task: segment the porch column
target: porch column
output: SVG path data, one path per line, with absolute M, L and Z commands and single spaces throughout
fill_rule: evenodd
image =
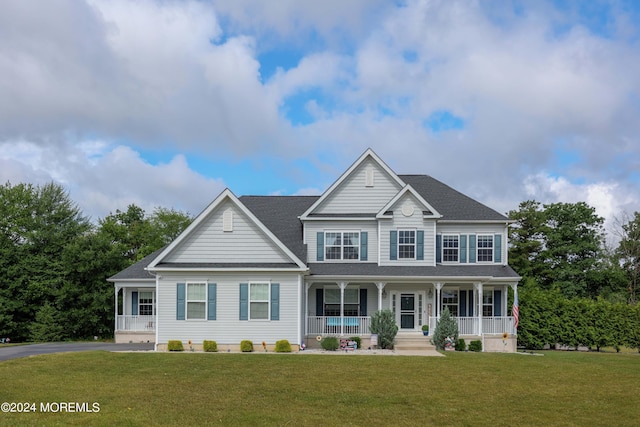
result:
M 304 328 L 303 332 L 305 338 L 308 333 L 308 318 L 309 314 L 308 307 L 308 300 L 309 290 L 312 284 L 308 282 L 305 281 L 305 295 L 304 316 Z
M 344 334 L 344 290 L 346 287 L 348 283 L 346 282 L 339 282 L 338 285 L 340 289 L 340 335 L 343 336 Z
M 435 303 L 436 310 L 435 317 L 439 318 L 441 313 L 441 290 L 445 283 L 437 282 L 434 285 L 436 289 L 436 305 Z
M 474 288 L 476 289 L 478 297 L 477 299 L 478 303 L 478 309 L 477 311 L 478 315 L 478 336 L 482 336 L 483 303 L 483 284 L 480 282 L 476 282 L 478 283 L 474 283 Z
M 378 311 L 381 311 L 382 309 L 382 293 L 384 288 L 386 284 L 385 282 L 376 282 L 375 284 L 378 290 Z
M 114 331 L 118 331 L 118 295 L 120 288 L 119 286 L 115 286 L 114 302 L 115 314 L 115 320 Z

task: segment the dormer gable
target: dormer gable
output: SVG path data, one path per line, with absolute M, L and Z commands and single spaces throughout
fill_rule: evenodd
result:
M 343 215 L 348 216 L 359 215 L 373 218 L 380 209 L 400 190 L 405 186 L 404 182 L 381 160 L 373 150 L 367 149 L 322 195 L 300 218 L 302 220 Z
M 376 218 L 392 218 L 394 210 L 399 209 L 405 217 L 414 215 L 416 209 L 418 209 L 422 215 L 423 219 L 437 219 L 443 216 L 421 196 L 411 185 L 407 184 L 377 213 Z
M 148 265 L 149 270 L 158 270 L 166 267 L 196 269 L 200 266 L 204 268 L 236 268 L 243 265 L 247 267 L 253 266 L 257 268 L 287 268 L 306 269 L 306 265 L 272 233 L 230 190 L 225 189 L 187 228 Z

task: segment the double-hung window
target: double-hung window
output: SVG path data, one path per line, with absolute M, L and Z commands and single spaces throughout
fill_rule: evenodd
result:
M 416 230 L 398 230 L 398 259 L 415 259 L 416 255 Z
M 483 307 L 482 309 L 483 313 L 483 317 L 492 317 L 493 315 L 493 304 L 494 300 L 493 295 L 493 290 L 489 289 L 485 289 L 483 293 Z
M 443 235 L 442 240 L 442 258 L 443 262 L 459 262 L 459 236 L 455 235 Z
M 477 235 L 477 262 L 493 262 L 493 247 L 494 237 L 491 235 Z
M 265 320 L 269 319 L 269 283 L 251 283 L 249 287 L 249 319 L 261 319 Z
M 332 288 L 324 288 L 324 316 L 340 316 L 340 289 Z M 359 316 L 359 303 L 360 305 L 359 296 L 359 288 L 351 288 L 347 287 L 344 291 L 344 297 L 343 308 L 344 306 L 343 316 Z
M 451 316 L 456 317 L 458 316 L 459 294 L 457 289 L 442 289 L 442 304 L 443 310 L 448 307 Z
M 359 260 L 360 256 L 360 232 L 325 232 L 325 260 Z
M 139 312 L 138 310 L 139 315 L 153 315 L 153 291 L 140 291 L 139 294 Z
M 186 296 L 186 319 L 206 319 L 206 283 L 187 283 Z

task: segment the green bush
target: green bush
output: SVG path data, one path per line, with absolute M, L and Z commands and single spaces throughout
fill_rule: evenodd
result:
M 251 340 L 242 340 L 240 344 L 240 348 L 242 352 L 253 352 L 253 344 Z
M 437 324 L 434 333 L 432 342 L 439 351 L 444 349 L 447 338 L 451 338 L 454 344 L 458 339 L 458 328 L 457 321 L 451 317 L 448 307 L 445 307 Z
M 456 343 L 455 348 L 456 351 L 465 351 L 466 349 L 466 343 L 464 339 L 463 338 L 459 338 Z
M 356 342 L 358 350 L 362 348 L 361 339 L 359 336 L 352 336 L 354 337 L 350 337 L 349 340 L 352 341 Z
M 378 334 L 378 343 L 381 349 L 389 349 L 393 348 L 394 341 L 398 331 L 398 327 L 396 323 L 394 313 L 390 310 L 382 310 L 374 313 L 371 317 L 371 323 L 370 330 L 372 334 Z
M 182 351 L 184 350 L 182 342 L 179 340 L 169 340 L 167 345 L 167 349 L 170 351 Z
M 474 340 L 469 343 L 469 351 L 480 352 L 482 351 L 482 341 L 480 340 Z
M 216 341 L 208 340 L 204 340 L 203 343 L 203 350 L 206 352 L 217 352 L 217 343 Z
M 327 336 L 329 337 L 324 337 L 321 341 L 321 345 L 324 350 L 334 351 L 338 349 L 339 347 L 339 341 L 337 337 Z
M 291 345 L 288 340 L 278 340 L 280 341 L 276 341 L 275 347 L 275 351 L 278 352 L 290 353 L 292 350 Z

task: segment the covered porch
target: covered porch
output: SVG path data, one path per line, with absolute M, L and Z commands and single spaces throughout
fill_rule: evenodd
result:
M 514 316 L 508 316 L 507 298 L 509 286 L 517 296 L 517 283 L 440 281 L 434 282 L 413 280 L 409 281 L 397 281 L 373 282 L 359 281 L 307 282 L 305 296 L 305 314 L 304 334 L 308 340 L 315 337 L 334 336 L 355 336 L 370 337 L 371 314 L 379 310 L 388 309 L 393 311 L 400 333 L 411 333 L 422 334 L 423 325 L 428 325 L 431 335 L 434 331 L 441 314 L 446 306 L 458 323 L 459 335 L 465 337 L 482 337 L 486 335 L 501 336 L 505 333 L 515 337 L 517 333 Z
M 115 289 L 115 318 L 114 333 L 116 343 L 141 342 L 155 342 L 156 320 L 156 302 L 155 287 L 150 287 L 146 284 L 135 284 L 123 285 L 116 284 Z

